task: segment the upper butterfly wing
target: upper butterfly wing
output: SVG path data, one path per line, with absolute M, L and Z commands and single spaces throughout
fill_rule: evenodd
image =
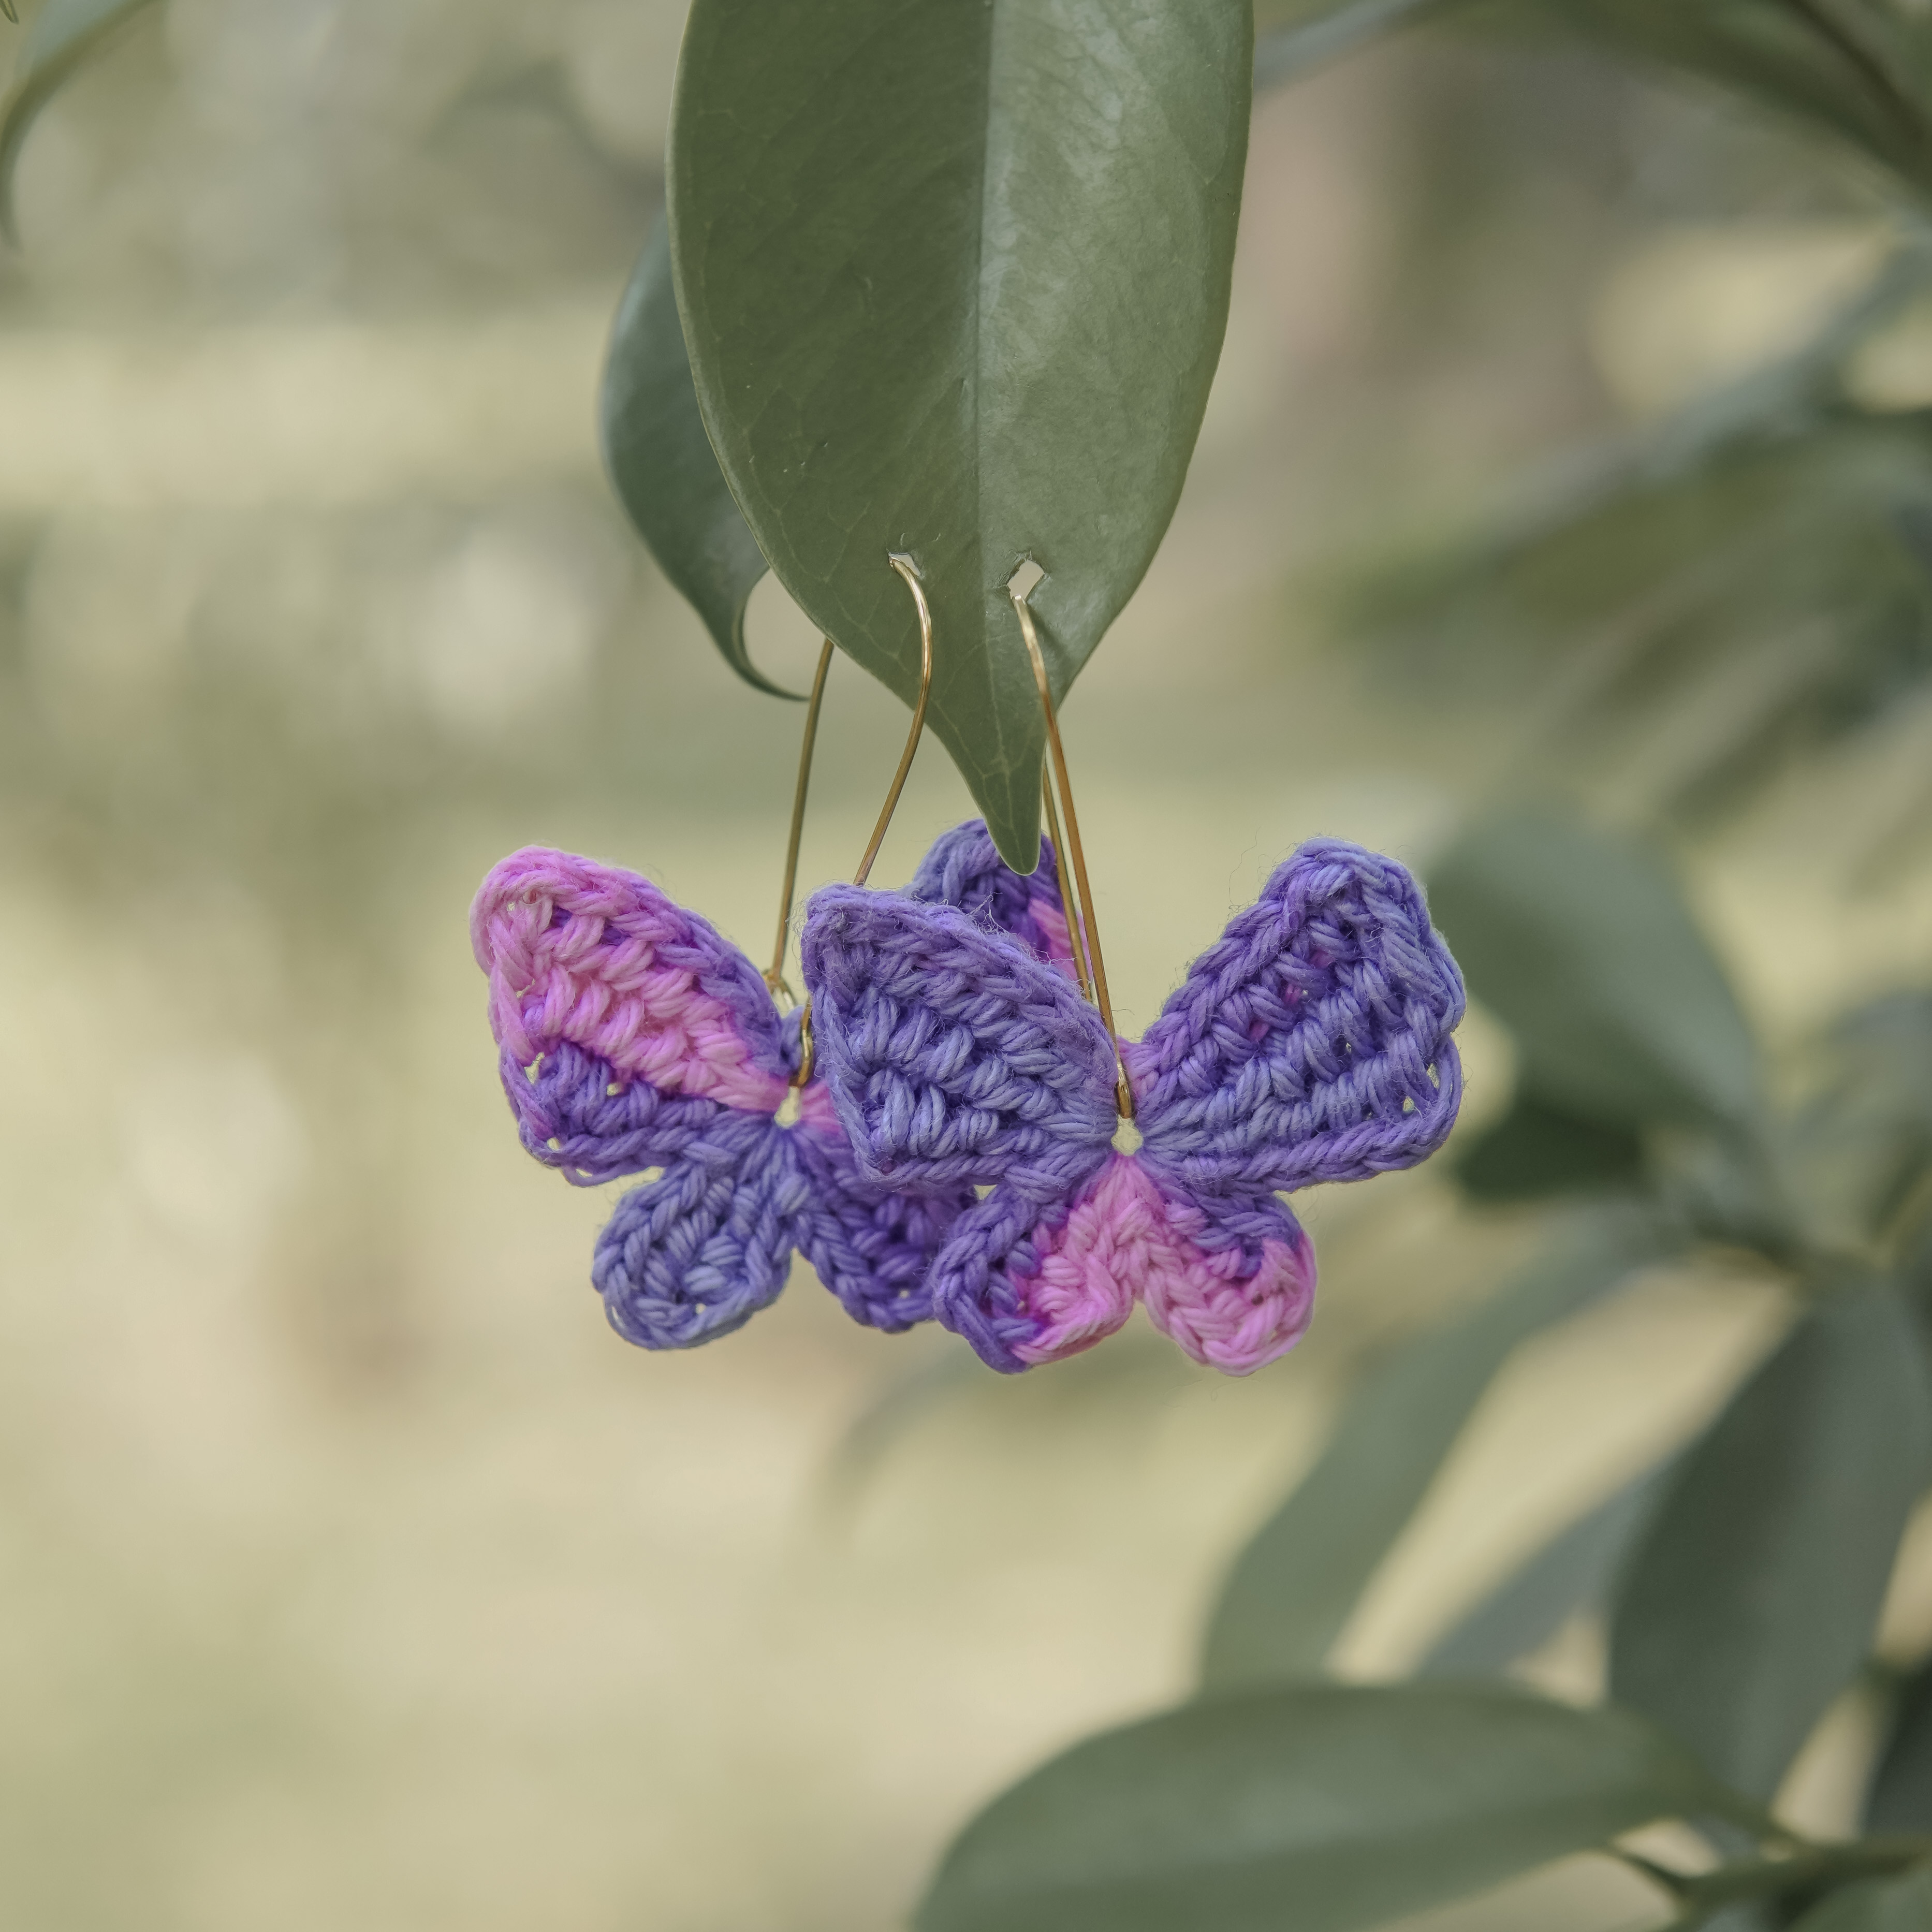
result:
M 1011 1180 L 1038 1199 L 1073 1190 L 1102 1159 L 1115 1130 L 1113 1048 L 1103 1024 L 1066 980 L 1015 940 L 956 908 L 842 885 L 816 893 L 807 908 L 802 952 L 820 1064 L 862 1174 L 892 1186 L 928 1189 Z
M 1431 926 L 1420 886 L 1400 863 L 1342 841 L 1306 843 L 1274 874 L 1257 903 L 1236 916 L 1220 940 L 1196 963 L 1139 1045 L 1125 1048 L 1148 1162 L 1197 1198 L 1354 1179 L 1415 1164 L 1442 1144 L 1460 1105 L 1460 1068 L 1451 1036 L 1464 1011 L 1464 988 L 1453 957 Z
M 1008 933 L 1037 958 L 1070 979 L 1075 977 L 1074 962 L 1054 848 L 1046 836 L 1040 838 L 1039 862 L 1030 874 L 1016 874 L 1000 857 L 983 820 L 974 818 L 954 827 L 936 839 L 904 891 L 906 898 L 920 903 L 951 904 L 982 926 Z
M 592 1183 L 666 1163 L 724 1125 L 722 1109 L 772 1115 L 786 1094 L 790 1071 L 782 1024 L 756 970 L 740 950 L 642 876 L 557 850 L 529 847 L 500 862 L 486 878 L 472 909 L 472 946 L 490 982 L 490 1012 L 506 1089 L 530 1152 L 578 1182 Z

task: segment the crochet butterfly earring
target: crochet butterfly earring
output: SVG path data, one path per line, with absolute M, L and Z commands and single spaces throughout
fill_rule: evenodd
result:
M 823 648 L 808 710 L 773 962 L 764 974 L 704 920 L 639 874 L 549 848 L 526 848 L 498 864 L 485 879 L 471 910 L 472 946 L 490 982 L 490 1014 L 503 1084 L 527 1151 L 578 1186 L 643 1173 L 645 1183 L 624 1196 L 597 1242 L 592 1275 L 613 1324 L 627 1340 L 652 1349 L 693 1346 L 735 1330 L 781 1292 L 798 1250 L 855 1321 L 893 1333 L 928 1318 L 926 1274 L 941 1235 L 976 1195 L 970 1184 L 941 1182 L 911 1192 L 860 1174 L 824 1082 L 815 1072 L 808 1006 L 781 1013 L 784 959 L 816 728 L 832 647 Z M 931 612 L 910 560 L 892 560 L 918 607 L 923 676 L 911 732 L 857 880 L 867 878 L 920 742 L 932 670 Z M 1026 920 L 1024 893 L 1009 908 Z
M 1464 1010 L 1462 981 L 1412 877 L 1396 862 L 1335 839 L 1302 845 L 1189 972 L 1141 1042 L 1120 1040 L 1114 1026 L 1066 763 L 1031 610 L 1017 589 L 1012 596 L 1042 703 L 1053 773 L 1042 789 L 1057 848 L 1056 786 L 1078 897 L 1049 905 L 1065 875 L 1018 881 L 1032 918 L 994 920 L 939 898 L 830 886 L 808 902 L 801 950 L 822 1072 L 860 1174 L 872 1184 L 945 1202 L 923 1298 L 993 1368 L 1013 1372 L 1081 1351 L 1120 1327 L 1136 1303 L 1194 1360 L 1245 1375 L 1292 1347 L 1312 1316 L 1316 1274 L 1312 1245 L 1280 1193 L 1414 1166 L 1442 1144 L 1460 1106 L 1460 1068 L 1451 1035 Z

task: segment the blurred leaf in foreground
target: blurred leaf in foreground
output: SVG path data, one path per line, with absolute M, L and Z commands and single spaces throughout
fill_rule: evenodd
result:
M 1800 1115 L 1792 1136 L 1803 1182 L 1820 1214 L 1842 1226 L 1846 1238 L 1854 1241 L 1881 1235 L 1932 1169 L 1932 996 L 1915 992 L 1890 994 L 1860 1008 L 1832 1028 L 1823 1044 L 1830 1072 L 1822 1090 Z
M 1344 1932 L 1468 1894 L 1662 1817 L 1706 1812 L 1744 1815 L 1679 1747 L 1630 1713 L 1564 1707 L 1499 1687 L 1306 1685 L 1194 1705 L 1084 1742 L 1000 1796 L 967 1828 L 946 1856 L 916 1920 L 920 1932 Z
M 1610 1593 L 1630 1551 L 1653 1515 L 1664 1484 L 1660 1472 L 1652 1470 L 1627 1485 L 1537 1550 L 1438 1642 L 1420 1667 L 1420 1676 L 1442 1677 L 1495 1674 L 1504 1671 L 1550 1640 L 1575 1612 L 1598 1604 Z
M 1282 4 L 1282 0 L 1257 0 L 1254 82 L 1256 90 L 1289 84 L 1384 35 L 1435 16 L 1456 0 L 1346 0 L 1346 4 L 1310 6 Z
M 1927 1662 L 1908 1678 L 1898 1694 L 1868 1795 L 1864 1821 L 1867 1831 L 1880 1834 L 1932 1833 L 1932 1661 Z
M 1932 1870 L 1922 1868 L 1898 1877 L 1866 1881 L 1840 1891 L 1797 1922 L 1796 1932 L 1922 1932 L 1932 1925 Z
M 1630 1568 L 1612 1622 L 1610 1684 L 1612 1697 L 1666 1724 L 1730 1784 L 1754 1796 L 1769 1797 L 1818 1719 L 1866 1660 L 1907 1516 L 1932 1474 L 1932 1390 L 1918 1335 L 1894 1288 L 1879 1282 L 1829 1293 L 1817 1300 L 1684 1461 Z
M 1630 1127 L 1579 1115 L 1529 1092 L 1520 1092 L 1507 1115 L 1463 1148 L 1455 1163 L 1454 1175 L 1467 1194 L 1477 1201 L 1496 1203 L 1533 1200 L 1568 1193 L 1607 1191 L 1630 1192 L 1640 1188 L 1644 1176 L 1643 1143 Z
M 13 202 L 14 178 L 21 148 L 34 118 L 70 74 L 110 33 L 148 4 L 148 0 L 46 0 L 29 29 L 20 55 L 4 107 L 0 107 L 0 228 L 10 240 L 17 240 Z
M 1203 1651 L 1202 1680 L 1210 1690 L 1317 1672 L 1364 1590 L 1432 1484 L 1439 1466 L 1504 1360 L 1528 1337 L 1571 1314 L 1672 1249 L 1674 1237 L 1666 1225 L 1646 1210 L 1619 1207 L 1583 1216 L 1562 1240 L 1473 1313 L 1409 1342 L 1372 1372 L 1354 1394 L 1320 1460 L 1239 1556 L 1211 1614 Z
M 1762 1097 L 1756 1047 L 1724 974 L 1689 915 L 1667 871 L 1646 851 L 1554 813 L 1516 810 L 1474 826 L 1432 869 L 1431 908 L 1462 964 L 1472 992 L 1509 1027 L 1522 1052 L 1526 1089 L 1594 1118 L 1634 1127 L 1658 1121 L 1724 1124 L 1749 1132 L 1755 1127 Z
M 1546 694 L 1529 758 L 1564 786 L 1598 778 L 1630 810 L 1696 818 L 1743 801 L 1794 759 L 1878 726 L 1932 686 L 1932 444 L 1922 411 L 1869 401 L 1864 366 L 1874 346 L 1923 340 L 1932 248 L 1916 232 L 1901 242 L 1873 280 L 1796 352 L 1702 396 L 1660 424 L 1531 481 L 1517 510 L 1435 562 L 1386 567 L 1361 584 L 1349 622 L 1417 670 L 1436 665 L 1469 702 L 1541 675 Z

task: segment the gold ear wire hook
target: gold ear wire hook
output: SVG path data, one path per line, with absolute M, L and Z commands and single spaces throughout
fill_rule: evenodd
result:
M 1069 918 L 1069 940 L 1076 979 L 1082 992 L 1090 1004 L 1098 1004 L 1088 956 L 1084 922 L 1078 917 L 1076 914 Z M 1064 871 L 1067 850 L 1060 827 L 1051 776 L 1044 768 L 1042 775 L 1042 795 L 1048 835 L 1054 854 L 1056 866 L 1064 868 L 1061 880 L 1063 901 L 1070 897 Z
M 1074 882 L 1077 882 L 1078 904 L 1067 906 L 1070 940 L 1083 991 L 1098 1009 L 1114 1047 L 1117 1072 L 1116 1100 L 1120 1118 L 1130 1121 L 1134 1119 L 1134 1102 L 1120 1050 L 1070 783 L 1047 674 L 1027 596 L 1009 584 L 1009 592 L 1024 640 L 1042 706 L 1054 775 L 1068 836 L 1064 854 L 1053 808 L 1053 794 L 1043 772 L 1042 785 L 1058 861 L 1070 856 Z M 1060 864 L 1063 901 L 1072 898 L 1064 862 Z
M 889 560 L 912 591 L 919 616 L 922 652 L 921 683 L 910 732 L 884 805 L 855 878 L 855 885 L 865 886 L 898 801 L 922 736 L 932 676 L 933 633 L 930 609 L 912 558 L 896 554 Z M 823 647 L 809 702 L 796 794 L 773 966 L 764 976 L 775 996 L 790 994 L 782 976 L 808 780 L 820 702 L 834 646 L 828 637 Z M 815 1058 L 812 1024 L 812 1003 L 808 992 L 800 1008 L 801 1060 L 792 1086 L 801 1089 L 812 1078 Z
M 762 976 L 775 998 L 795 1004 L 795 997 L 783 975 L 810 776 L 822 701 L 834 647 L 829 636 L 824 641 L 810 694 L 806 720 L 791 818 L 772 963 Z
M 880 848 L 920 742 L 930 692 L 933 668 L 933 624 L 930 610 L 914 560 L 908 554 L 893 554 L 889 560 L 892 569 L 899 574 L 910 588 L 916 608 L 921 638 L 922 660 L 920 688 L 906 744 L 884 806 L 854 879 L 854 885 L 864 886 Z

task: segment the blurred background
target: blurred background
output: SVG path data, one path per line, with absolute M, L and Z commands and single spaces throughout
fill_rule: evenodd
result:
M 1198 1372 L 1143 1327 L 1062 1370 L 1005 1381 L 942 1334 L 887 1339 L 851 1327 L 802 1268 L 778 1308 L 713 1349 L 658 1358 L 616 1341 L 586 1280 L 591 1239 L 615 1196 L 573 1191 L 522 1156 L 501 1096 L 464 917 L 484 870 L 520 844 L 554 843 L 643 870 L 762 958 L 776 892 L 801 713 L 736 682 L 626 526 L 599 471 L 594 395 L 608 318 L 655 214 L 682 7 L 665 0 L 170 0 L 118 37 L 43 116 L 20 170 L 21 250 L 0 259 L 0 1000 L 14 1029 L 0 1198 L 0 1922 L 47 1932 L 884 1932 L 969 1809 L 1052 1748 L 1186 1691 L 1202 1615 L 1230 1554 L 1312 1454 L 1350 1377 L 1388 1342 L 1486 1292 L 1535 1235 L 1532 1212 L 1469 1206 L 1438 1169 L 1306 1198 L 1324 1297 L 1311 1340 L 1247 1383 Z M 1377 49 L 1258 100 L 1232 326 L 1188 491 L 1159 562 L 1065 713 L 1112 974 L 1132 1030 L 1298 841 L 1336 833 L 1424 866 L 1462 820 L 1502 794 L 1557 792 L 1670 844 L 1754 1019 L 1800 1080 L 1807 1041 L 1849 1002 L 1932 976 L 1932 692 L 1924 613 L 1932 485 L 1916 413 L 1932 396 L 1913 241 L 1858 163 L 1724 97 L 1572 45 L 1428 36 Z M 1762 1280 L 1709 1265 L 1642 1285 L 1514 1364 L 1344 1638 L 1351 1672 L 1399 1670 L 1540 1534 L 1688 1432 L 1783 1318 Z M 842 659 L 832 674 L 802 878 L 849 873 L 898 749 L 904 711 Z M 899 880 L 967 797 L 929 745 L 876 875 Z M 1635 1882 L 1560 1872 L 1535 1895 L 1564 1924 L 1654 1924 Z M 752 607 L 754 656 L 796 686 L 816 641 L 770 583 Z M 1888 303 L 1834 342 L 1832 435 L 1820 440 L 1802 349 L 1888 272 Z M 1508 1102 L 1508 1043 L 1479 1011 L 1467 1028 L 1470 1130 Z M 1821 1745 L 1792 1801 L 1821 1830 L 1846 1803 Z M 1598 1664 L 1581 1627 L 1542 1660 L 1544 1682 L 1587 1690 Z M 1932 1634 L 1932 1603 L 1900 1586 L 1900 1643 Z

